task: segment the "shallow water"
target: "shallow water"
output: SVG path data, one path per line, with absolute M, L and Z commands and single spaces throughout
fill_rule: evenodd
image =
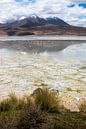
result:
M 76 44 L 78 45 L 73 45 L 69 46 L 63 50 L 58 52 L 47 52 L 47 51 L 40 53 L 31 53 L 13 50 L 4 49 L 0 49 L 0 97 L 4 98 L 8 96 L 9 93 L 14 92 L 18 95 L 20 96 L 27 93 L 31 94 L 36 88 L 41 87 L 46 87 L 50 89 L 58 90 L 62 93 L 66 92 L 68 95 L 68 93 L 72 95 L 73 96 L 80 98 L 81 97 L 86 97 L 86 44 Z
M 12 40 L 10 41 L 21 40 L 25 40 L 23 41 L 28 40 L 65 40 L 63 41 L 68 40 L 70 41 L 73 40 L 78 41 L 76 40 L 80 41 L 78 40 L 86 41 L 86 36 L 63 36 L 57 35 L 59 36 L 55 35 L 41 36 L 33 36 L 29 35 L 31 36 L 0 36 L 0 41 L 8 41 Z

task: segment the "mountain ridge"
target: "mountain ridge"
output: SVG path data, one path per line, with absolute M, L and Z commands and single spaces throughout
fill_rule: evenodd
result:
M 53 18 L 50 17 L 46 18 L 42 18 L 35 15 L 31 15 L 31 16 L 24 18 L 20 18 L 20 19 L 13 22 L 9 23 L 2 24 L 2 26 L 9 26 L 13 28 L 19 27 L 23 27 L 24 28 L 25 27 L 30 28 L 34 26 L 37 26 L 50 24 L 64 26 L 69 26 L 69 24 L 68 24 L 62 20 L 56 17 L 51 17 Z

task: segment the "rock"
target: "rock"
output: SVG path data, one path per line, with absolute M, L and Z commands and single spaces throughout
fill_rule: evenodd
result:
M 41 88 L 37 88 L 31 95 L 31 96 L 35 96 L 43 91 L 42 90 Z
M 79 102 L 79 110 L 82 112 L 86 113 L 86 98 L 81 98 Z
M 55 95 L 59 95 L 59 90 L 55 89 L 50 89 L 52 93 L 53 92 Z

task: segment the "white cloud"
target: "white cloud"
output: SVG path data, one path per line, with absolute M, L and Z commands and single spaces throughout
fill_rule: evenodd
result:
M 70 0 L 71 2 L 76 3 L 86 3 L 86 0 Z
M 0 0 L 0 3 L 5 3 L 12 2 L 12 0 Z
M 15 20 L 23 16 L 24 18 L 24 16 L 28 16 L 35 13 L 36 14 L 39 16 L 47 17 L 52 16 L 59 17 L 61 18 L 70 24 L 75 25 L 79 25 L 86 26 L 86 18 L 82 17 L 84 18 L 80 19 L 80 16 L 86 16 L 86 9 L 78 6 L 79 5 L 73 6 L 75 7 L 70 8 L 67 6 L 71 3 L 78 3 L 76 2 L 80 3 L 82 1 L 78 0 L 60 0 L 62 1 L 56 0 L 36 0 L 35 4 L 34 2 L 33 4 L 28 2 L 28 0 L 23 0 L 24 3 L 19 4 L 19 2 L 15 2 L 15 0 L 0 0 L 0 22 L 4 22 L 10 19 L 11 20 L 15 19 Z M 83 2 L 86 0 L 82 0 Z

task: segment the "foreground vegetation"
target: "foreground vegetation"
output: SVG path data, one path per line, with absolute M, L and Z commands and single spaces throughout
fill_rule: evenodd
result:
M 85 129 L 86 127 L 86 103 L 80 105 L 80 112 L 71 112 L 67 110 L 62 107 L 59 106 L 59 101 L 58 96 L 54 94 L 54 92 L 49 91 L 46 89 L 42 90 L 41 89 L 37 95 L 37 93 L 32 95 L 32 96 L 23 97 L 22 99 L 17 98 L 14 94 L 11 94 L 8 99 L 4 100 L 0 103 L 0 129 Z

